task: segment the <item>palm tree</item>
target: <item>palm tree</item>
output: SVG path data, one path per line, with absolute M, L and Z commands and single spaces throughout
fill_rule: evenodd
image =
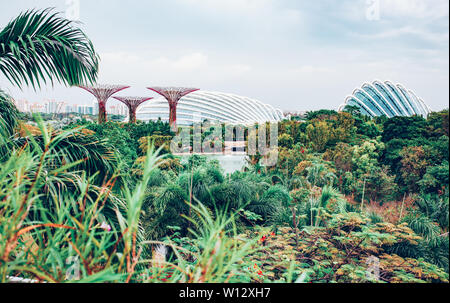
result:
M 36 11 L 32 10 L 26 11 L 10 22 L 0 31 L 0 72 L 13 84 L 20 88 L 24 85 L 32 85 L 34 89 L 50 81 L 52 85 L 56 81 L 65 85 L 79 85 L 93 82 L 97 79 L 98 65 L 98 57 L 91 42 L 81 30 L 74 26 L 73 22 L 60 17 L 57 13 L 52 13 L 50 9 Z M 12 101 L 11 97 L 0 89 L 0 133 L 11 138 L 18 123 L 18 111 Z
M 70 86 L 96 82 L 98 70 L 98 57 L 91 42 L 81 30 L 74 26 L 73 22 L 60 17 L 50 9 L 43 10 L 28 10 L 9 22 L 0 32 L 0 72 L 14 85 L 20 88 L 24 85 L 30 85 L 34 88 L 41 87 L 41 83 L 45 84 L 49 81 L 53 86 L 55 81 Z M 10 132 L 17 124 L 17 110 L 12 102 L 12 98 L 0 90 L 0 130 Z
M 8 137 L 12 136 L 15 128 L 17 124 L 18 116 L 19 112 L 12 101 L 11 97 L 0 89 L 0 134 L 4 136 L 1 137 Z
M 24 85 L 31 85 L 35 89 L 49 81 L 53 85 L 55 81 L 70 86 L 92 83 L 97 79 L 98 65 L 98 57 L 91 42 L 79 28 L 75 27 L 73 22 L 61 17 L 50 9 L 43 10 L 30 10 L 21 14 L 0 30 L 0 72 L 13 84 L 20 88 Z M 110 149 L 105 146 L 103 142 L 97 142 L 88 135 L 79 134 L 63 138 L 58 146 L 65 156 L 60 156 L 61 163 L 85 159 L 79 168 L 90 168 L 93 173 L 102 169 L 109 173 L 114 170 L 115 159 L 110 153 Z M 19 137 L 11 138 L 18 123 L 18 111 L 9 95 L 0 90 L 0 132 L 4 142 L 0 142 L 0 158 L 5 152 L 4 143 L 21 147 L 29 145 L 29 140 L 34 140 L 37 144 L 31 145 L 35 148 L 44 141 L 44 133 L 32 139 Z
M 335 174 L 328 170 L 326 166 L 324 164 L 320 163 L 313 163 L 313 165 L 307 168 L 306 169 L 308 173 L 307 174 L 307 180 L 310 184 L 312 187 L 316 186 L 320 186 L 330 185 L 332 186 L 336 178 L 337 178 Z
M 41 87 L 41 82 L 46 83 L 49 79 L 53 86 L 55 80 L 60 83 L 71 86 L 95 82 L 98 71 L 98 57 L 91 42 L 80 28 L 75 27 L 73 22 L 60 17 L 58 13 L 52 13 L 51 9 L 43 10 L 29 10 L 21 14 L 16 18 L 8 23 L 0 32 L 0 72 L 4 74 L 9 81 L 21 88 L 23 84 Z

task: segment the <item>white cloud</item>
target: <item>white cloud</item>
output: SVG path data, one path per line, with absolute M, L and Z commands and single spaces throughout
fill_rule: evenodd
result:
M 194 53 L 189 55 L 183 56 L 177 60 L 172 63 L 172 66 L 177 69 L 189 70 L 193 70 L 206 66 L 208 60 L 207 56 L 201 53 Z
M 418 26 L 406 26 L 398 28 L 391 29 L 375 33 L 376 34 L 364 34 L 354 33 L 352 34 L 361 38 L 370 39 L 382 39 L 400 37 L 407 35 L 412 35 L 424 40 L 438 44 L 447 44 L 449 40 L 449 32 L 438 33 L 440 32 L 432 32 Z
M 100 78 L 104 77 L 108 79 L 120 76 L 120 77 L 128 79 L 134 79 L 147 73 L 184 72 L 194 72 L 206 66 L 209 58 L 204 54 L 199 52 L 192 53 L 178 57 L 156 57 L 152 54 L 148 53 L 142 54 L 143 53 L 122 52 L 107 52 L 100 54 L 101 59 L 100 68 Z
M 116 67 L 119 66 L 140 65 L 147 66 L 145 65 L 157 66 L 166 68 L 179 69 L 195 69 L 205 65 L 208 59 L 206 55 L 198 52 L 185 55 L 178 58 L 158 57 L 153 60 L 150 53 L 147 58 L 145 55 L 129 52 L 107 52 L 100 55 L 102 59 L 103 66 L 114 64 Z
M 245 24 L 254 24 L 260 27 L 264 25 L 269 25 L 269 27 L 276 28 L 288 26 L 297 26 L 302 24 L 302 15 L 300 10 L 285 7 L 281 1 L 277 0 L 177 0 L 181 3 L 190 6 L 195 6 L 199 11 L 203 11 L 208 14 L 216 14 L 222 17 L 227 16 L 241 17 L 240 23 Z
M 420 18 L 418 19 L 433 18 L 439 18 L 448 16 L 449 6 L 448 0 L 381 0 L 381 14 L 386 16 L 399 17 Z
M 133 53 L 118 51 L 120 52 L 107 52 L 101 54 L 99 82 L 122 82 L 137 85 L 146 85 L 156 81 L 160 84 L 181 85 L 195 85 L 199 83 L 213 83 L 219 79 L 226 79 L 229 81 L 234 78 L 248 73 L 252 71 L 252 67 L 247 63 L 235 62 L 230 61 L 234 58 L 227 58 L 220 56 L 216 56 L 211 58 L 203 52 L 194 52 L 180 56 L 163 56 L 157 57 L 151 53 Z M 185 83 L 187 78 L 193 83 Z
M 181 0 L 179 1 L 191 5 L 195 5 L 200 7 L 203 9 L 220 11 L 239 12 L 243 13 L 256 12 L 269 9 L 273 7 L 276 1 L 272 0 Z
M 303 110 L 326 108 L 336 108 L 353 89 L 363 83 L 377 78 L 402 83 L 408 88 L 413 90 L 436 110 L 448 106 L 448 22 L 442 16 L 448 16 L 448 0 L 381 0 L 381 14 L 379 22 L 370 22 L 365 19 L 366 0 L 323 0 L 317 1 L 273 0 L 181 0 L 144 2 L 151 8 L 158 2 L 164 10 L 158 11 L 146 20 L 134 21 L 137 8 L 144 12 L 143 4 L 124 6 L 117 0 L 108 1 L 117 7 L 124 16 L 122 23 L 110 22 L 111 26 L 105 33 L 104 23 L 112 18 L 100 17 L 96 13 L 101 6 L 96 2 L 91 2 L 92 10 L 83 10 L 82 17 L 89 34 L 101 56 L 99 83 L 122 83 L 133 86 L 122 94 L 153 95 L 146 87 L 152 85 L 174 85 L 199 87 L 205 90 L 223 91 L 248 96 L 284 109 Z M 55 89 L 49 88 L 38 94 L 27 90 L 23 92 L 14 89 L 15 97 L 33 100 L 43 97 L 69 99 L 73 104 L 91 100 L 91 95 L 75 88 L 69 89 L 57 85 Z M 127 41 L 107 39 L 108 35 L 113 36 L 118 29 L 134 33 Z M 167 20 L 174 21 L 172 8 L 177 13 L 181 23 L 173 22 L 167 25 Z M 4 88 L 13 87 L 6 82 L 0 80 Z M 139 23 L 153 20 L 144 27 Z M 140 32 L 141 28 L 149 29 L 150 35 L 146 31 Z
M 333 69 L 329 67 L 317 66 L 309 65 L 305 65 L 298 68 L 293 69 L 292 71 L 293 73 L 304 74 L 320 73 L 328 73 L 333 72 Z
M 246 64 L 232 64 L 230 65 L 225 67 L 224 69 L 231 73 L 236 74 L 241 74 L 246 73 L 252 70 L 251 66 Z
M 208 58 L 205 54 L 196 52 L 198 53 L 193 53 L 181 56 L 182 57 L 176 58 L 160 57 L 153 60 L 149 60 L 145 58 L 141 57 L 140 60 L 141 60 L 140 65 L 142 62 L 146 62 L 146 64 L 153 68 L 164 69 L 181 70 L 190 71 L 194 71 L 205 66 L 208 62 Z

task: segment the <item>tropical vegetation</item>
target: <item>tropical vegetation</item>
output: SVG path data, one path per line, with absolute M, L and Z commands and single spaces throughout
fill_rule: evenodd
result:
M 278 160 L 275 166 L 264 165 L 264 155 L 248 155 L 247 163 L 240 171 L 226 173 L 218 161 L 201 155 L 194 155 L 184 158 L 171 154 L 169 147 L 174 134 L 167 123 L 157 122 L 130 124 L 110 122 L 103 124 L 80 120 L 62 128 L 55 128 L 37 115 L 33 116 L 34 125 L 22 118 L 8 93 L 0 92 L 0 282 L 8 282 L 17 279 L 30 282 L 117 282 L 126 283 L 205 282 L 392 283 L 449 282 L 449 111 L 445 110 L 422 117 L 369 118 L 360 114 L 356 108 L 348 107 L 342 112 L 327 110 L 311 112 L 303 119 L 284 120 L 278 124 Z M 57 81 L 71 86 L 96 81 L 97 56 L 88 38 L 71 23 L 48 10 L 25 12 L 0 31 L 0 69 L 14 85 L 28 84 L 33 86 L 46 81 Z M 245 138 L 249 139 L 252 128 L 245 128 Z

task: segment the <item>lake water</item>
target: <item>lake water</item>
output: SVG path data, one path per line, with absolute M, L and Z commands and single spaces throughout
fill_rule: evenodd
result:
M 209 159 L 211 159 L 218 160 L 225 172 L 226 173 L 232 173 L 236 171 L 240 171 L 246 163 L 245 158 L 246 160 L 246 155 L 236 154 L 234 155 L 204 155 Z M 190 156 L 182 156 L 183 160 L 188 160 L 186 159 Z
M 218 160 L 225 171 L 227 173 L 232 173 L 236 171 L 240 171 L 246 163 L 245 159 L 247 155 L 209 155 L 211 156 L 206 156 L 210 159 L 214 159 Z

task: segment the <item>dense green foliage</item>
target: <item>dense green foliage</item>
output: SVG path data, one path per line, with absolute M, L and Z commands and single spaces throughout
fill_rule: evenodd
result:
M 326 113 L 306 121 L 284 121 L 280 123 L 279 158 L 276 166 L 264 167 L 252 156 L 242 171 L 225 174 L 218 161 L 197 155 L 182 159 L 172 156 L 165 147 L 172 135 L 167 124 L 159 122 L 131 125 L 110 122 L 103 125 L 82 121 L 59 131 L 49 129 L 38 119 L 38 133 L 12 136 L 9 131 L 21 125 L 17 120 L 2 128 L 1 187 L 1 248 L 3 281 L 14 275 L 40 280 L 63 282 L 74 268 L 64 260 L 79 260 L 81 269 L 78 280 L 84 282 L 126 281 L 133 282 L 368 282 L 448 282 L 448 226 L 449 222 L 448 173 L 443 166 L 448 165 L 448 154 L 441 154 L 448 139 L 445 128 L 448 111 L 431 115 L 429 119 L 407 118 L 376 121 L 344 113 Z M 399 138 L 383 136 L 386 128 L 395 131 L 397 123 L 418 128 L 423 137 L 410 139 L 398 129 L 397 137 L 414 142 L 408 150 L 388 143 Z M 317 143 L 311 127 L 327 129 L 327 139 Z M 358 122 L 380 132 L 375 138 L 358 131 Z M 159 153 L 165 154 L 164 160 L 151 151 L 153 145 L 160 146 Z M 399 160 L 391 164 L 386 156 L 396 152 Z M 379 273 L 372 276 L 370 265 L 377 264 Z
M 49 282 L 317 282 L 449 282 L 449 110 L 423 117 L 367 118 L 350 106 L 343 112 L 324 110 L 308 113 L 305 120 L 281 121 L 278 126 L 278 160 L 275 166 L 265 166 L 262 154 L 249 156 L 243 169 L 227 175 L 217 160 L 197 155 L 182 158 L 171 155 L 168 146 L 173 136 L 168 125 L 160 121 L 133 125 L 111 122 L 100 125 L 82 120 L 63 129 L 55 129 L 37 116 L 33 118 L 37 128 L 22 120 L 9 95 L 0 91 L 0 282 L 7 282 L 16 277 Z M 71 27 L 71 23 L 45 12 L 26 12 L 0 32 L 0 44 L 7 39 L 8 48 L 0 49 L 0 69 L 18 85 L 23 81 L 34 85 L 47 76 L 68 84 L 77 84 L 83 80 L 93 80 L 97 72 L 95 52 L 82 32 Z M 52 33 L 52 37 L 65 43 L 46 45 L 45 33 Z M 72 57 L 74 51 L 81 52 L 84 65 Z M 19 35 L 33 31 L 42 32 L 43 36 Z M 248 140 L 254 130 L 245 129 L 244 139 Z M 201 138 L 206 138 L 213 132 L 206 129 Z M 31 52 L 28 60 L 23 61 L 26 51 Z
M 103 140 L 106 139 L 125 163 L 131 167 L 137 158 L 143 155 L 140 139 L 158 134 L 167 136 L 171 134 L 169 125 L 160 121 L 153 123 L 145 123 L 131 124 L 108 122 L 101 125 L 83 120 L 82 120 L 70 125 L 64 129 L 70 129 L 76 127 L 83 127 L 93 132 L 93 136 L 99 140 Z
M 17 125 L 19 115 L 18 111 L 14 105 L 10 96 L 1 90 L 0 91 L 0 118 L 1 128 L 4 132 L 5 135 L 13 136 L 14 129 Z

